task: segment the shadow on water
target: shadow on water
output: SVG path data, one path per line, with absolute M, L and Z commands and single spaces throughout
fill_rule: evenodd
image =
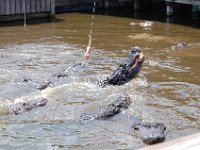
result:
M 27 25 L 36 25 L 46 23 L 58 23 L 63 21 L 65 21 L 61 19 L 54 17 L 56 18 L 45 18 L 47 17 L 43 18 L 29 19 L 25 22 L 27 22 Z M 0 27 L 4 27 L 15 26 L 23 26 L 24 24 L 24 20 L 19 20 L 15 21 L 1 22 L 0 23 Z

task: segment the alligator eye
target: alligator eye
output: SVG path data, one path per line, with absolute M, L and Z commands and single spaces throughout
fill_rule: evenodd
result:
M 133 127 L 133 130 L 139 130 L 139 128 L 140 127 L 137 126 Z
M 166 130 L 166 126 L 165 125 L 163 130 Z

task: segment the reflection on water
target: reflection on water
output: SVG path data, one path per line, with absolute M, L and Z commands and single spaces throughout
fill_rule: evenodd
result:
M 192 133 L 199 132 L 200 119 L 200 95 L 199 64 L 200 55 L 199 51 L 200 47 L 200 30 L 191 26 L 186 26 L 182 24 L 173 24 L 157 21 L 153 21 L 152 25 L 147 29 L 137 24 L 144 23 L 144 19 L 140 18 L 137 19 L 113 16 L 96 15 L 93 30 L 93 42 L 94 50 L 91 52 L 92 56 L 90 60 L 85 61 L 83 57 L 88 40 L 87 35 L 90 29 L 91 14 L 76 13 L 58 14 L 55 19 L 48 22 L 40 21 L 35 23 L 27 22 L 26 30 L 21 26 L 6 26 L 0 27 L 0 97 L 1 102 L 0 107 L 0 131 L 0 144 L 2 149 L 98 149 L 114 149 L 118 148 L 127 149 L 132 149 L 144 146 L 140 139 L 131 130 L 132 121 L 131 116 L 136 116 L 147 121 L 154 121 L 164 123 L 167 127 L 167 140 Z M 101 88 L 97 87 L 97 82 L 107 77 L 127 55 L 131 47 L 136 45 L 139 46 L 145 55 L 145 62 L 141 71 L 137 78 L 124 86 Z M 113 118 L 105 121 L 90 121 L 82 124 L 73 118 L 78 115 L 106 105 L 124 93 L 129 93 L 132 102 L 130 108 Z M 31 99 L 35 97 L 44 97 L 48 99 L 48 103 L 46 106 L 18 116 L 10 116 L 5 114 L 8 110 L 9 104 L 17 100 L 22 101 Z M 70 67 L 79 62 L 83 64 L 70 70 L 68 77 L 55 82 L 51 87 L 39 92 L 36 87 L 46 79 L 52 78 L 52 75 Z M 187 47 L 172 50 L 171 47 L 180 42 L 188 43 Z M 29 79 L 31 82 L 21 82 L 25 79 Z

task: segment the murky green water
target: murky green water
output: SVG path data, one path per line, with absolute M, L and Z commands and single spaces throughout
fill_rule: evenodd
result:
M 132 121 L 129 116 L 136 116 L 146 121 L 154 121 L 164 123 L 167 127 L 166 136 L 166 140 L 170 140 L 185 135 L 195 133 L 200 131 L 200 101 L 200 60 L 200 31 L 197 24 L 192 24 L 199 21 L 194 21 L 188 25 L 174 22 L 170 23 L 162 22 L 165 18 L 155 21 L 151 27 L 143 27 L 138 24 L 150 18 L 142 17 L 126 17 L 103 15 L 99 14 L 95 16 L 93 32 L 94 36 L 93 49 L 91 53 L 92 57 L 86 62 L 83 57 L 87 45 L 90 28 L 91 14 L 83 13 L 69 13 L 65 14 L 58 14 L 54 20 L 30 21 L 25 29 L 22 22 L 15 25 L 5 26 L 0 26 L 0 97 L 1 101 L 0 110 L 0 149 L 102 149 L 135 149 L 145 146 L 136 134 L 131 131 Z M 110 74 L 127 55 L 131 47 L 136 45 L 141 48 L 145 56 L 145 62 L 141 71 L 137 78 L 125 85 L 117 87 L 100 88 L 96 86 L 97 81 L 103 79 Z M 80 114 L 108 104 L 124 93 L 128 93 L 132 102 L 130 108 L 113 118 L 108 120 L 96 121 L 89 121 L 85 123 L 81 123 L 74 119 L 75 116 Z M 48 104 L 44 107 L 16 116 L 6 115 L 8 104 L 19 98 L 20 100 L 29 99 L 42 96 L 48 98 Z M 70 71 L 68 77 L 54 84 L 52 87 L 41 92 L 35 89 L 39 83 L 52 76 L 51 75 L 61 71 L 79 62 L 84 64 L 76 67 Z M 172 50 L 171 46 L 175 45 L 179 42 L 184 42 L 188 44 L 187 48 Z M 21 82 L 24 78 L 30 79 L 34 82 Z M 134 22 L 137 25 L 129 25 Z

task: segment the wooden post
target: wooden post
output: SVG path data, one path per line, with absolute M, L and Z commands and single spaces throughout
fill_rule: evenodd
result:
M 139 0 L 133 0 L 134 4 L 134 10 L 139 10 Z
M 26 10 L 25 6 L 26 8 L 25 1 L 26 0 L 21 0 L 21 13 L 25 14 L 23 13 L 25 13 L 25 8 Z
M 51 0 L 51 15 L 54 16 L 55 14 L 55 0 Z
M 166 8 L 166 15 L 169 16 L 173 15 L 174 10 L 172 5 L 167 2 L 166 5 L 167 5 Z

